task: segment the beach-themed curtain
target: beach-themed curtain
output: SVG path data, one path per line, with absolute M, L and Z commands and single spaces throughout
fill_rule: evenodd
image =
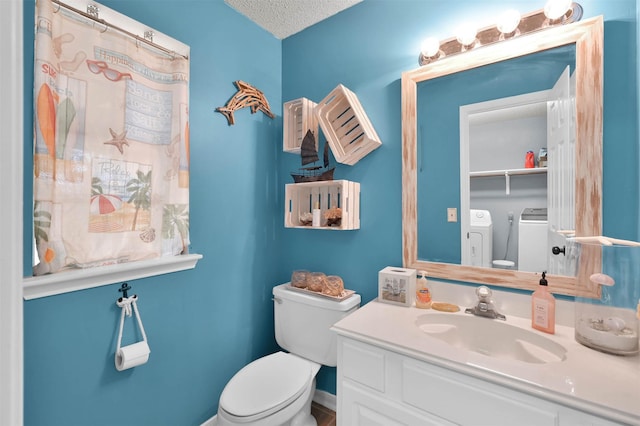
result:
M 92 20 L 48 0 L 36 0 L 36 15 L 34 97 L 34 232 L 39 262 L 34 268 L 34 276 L 73 268 L 85 268 L 186 253 L 189 242 L 189 146 L 188 97 L 189 61 L 180 55 L 167 54 L 118 30 Z

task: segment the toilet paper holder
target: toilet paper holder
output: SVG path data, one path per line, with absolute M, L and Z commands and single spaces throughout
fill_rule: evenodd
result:
M 123 293 L 121 297 L 117 299 L 116 305 L 121 308 L 121 313 L 116 351 L 115 354 L 115 366 L 118 371 L 129 369 L 143 364 L 147 362 L 149 357 L 150 351 L 147 341 L 147 337 L 145 332 L 137 305 L 138 295 L 134 295 L 129 297 L 127 292 L 132 289 L 127 283 L 123 283 L 118 291 Z M 121 346 L 125 316 L 131 316 L 135 314 L 138 326 L 142 336 L 143 340 L 123 347 Z

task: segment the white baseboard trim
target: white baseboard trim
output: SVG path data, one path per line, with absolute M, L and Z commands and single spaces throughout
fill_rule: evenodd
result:
M 313 401 L 321 405 L 334 411 L 336 411 L 336 396 L 328 392 L 316 389 L 314 394 Z
M 214 426 L 216 425 L 216 421 L 217 415 L 214 415 L 214 416 L 210 418 L 200 425 L 203 426 Z
M 313 401 L 321 405 L 334 411 L 336 410 L 336 396 L 330 393 L 316 389 L 314 394 Z M 216 421 L 217 415 L 213 416 L 200 425 L 202 426 L 216 426 Z

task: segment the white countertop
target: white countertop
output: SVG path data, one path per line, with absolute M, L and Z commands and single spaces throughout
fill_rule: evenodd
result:
M 601 353 L 575 342 L 573 326 L 557 325 L 555 335 L 540 332 L 530 327 L 530 319 L 524 315 L 518 317 L 507 311 L 498 309 L 507 316 L 507 323 L 538 333 L 564 346 L 567 352 L 565 361 L 542 364 L 534 364 L 506 359 L 498 359 L 462 349 L 457 349 L 440 340 L 425 334 L 415 323 L 417 317 L 427 314 L 445 314 L 431 309 L 417 309 L 372 301 L 334 325 L 333 330 L 340 334 L 436 365 L 509 387 L 523 392 L 615 421 L 636 425 L 640 425 L 640 356 L 620 356 Z M 494 290 L 494 300 L 509 299 L 503 306 L 527 305 L 521 302 L 531 299 L 526 295 L 512 295 Z M 466 315 L 463 308 L 472 306 L 458 301 L 462 311 L 448 315 Z M 569 302 L 562 302 L 557 308 L 573 305 Z M 472 297 L 465 293 L 461 299 L 467 300 Z M 451 302 L 451 298 L 444 300 L 436 297 L 435 300 Z M 468 288 L 461 293 L 474 292 Z M 479 322 L 488 320 L 479 317 Z M 448 294 L 453 288 L 448 286 Z

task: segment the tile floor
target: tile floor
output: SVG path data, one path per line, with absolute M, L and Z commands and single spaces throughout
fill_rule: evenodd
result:
M 315 402 L 312 402 L 311 413 L 316 419 L 318 426 L 336 426 L 336 413 L 332 410 L 321 405 Z

